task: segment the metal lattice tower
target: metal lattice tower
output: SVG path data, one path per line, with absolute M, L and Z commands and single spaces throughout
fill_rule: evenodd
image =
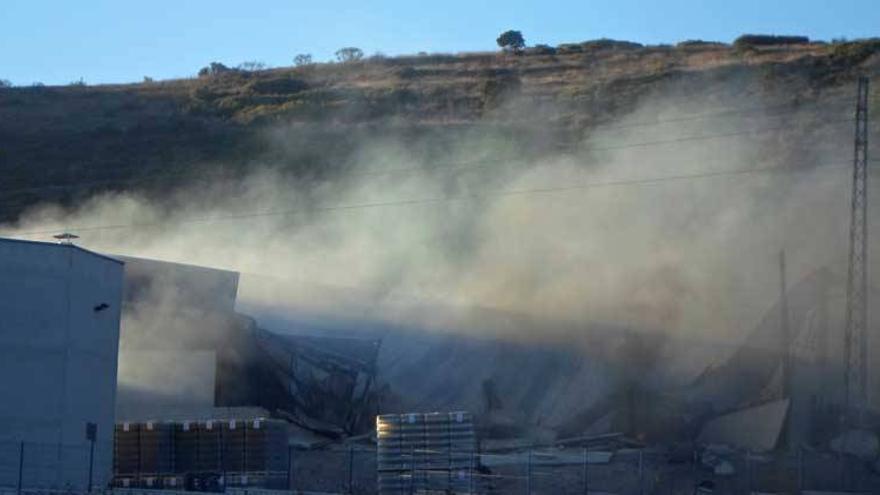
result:
M 867 77 L 860 77 L 858 83 L 858 92 L 856 118 L 855 150 L 851 204 L 850 236 L 845 337 L 845 378 L 846 410 L 855 418 L 860 416 L 867 406 L 867 251 L 868 227 L 867 223 L 868 105 L 869 81 Z

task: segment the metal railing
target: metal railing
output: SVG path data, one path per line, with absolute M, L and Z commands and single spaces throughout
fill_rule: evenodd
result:
M 96 480 L 96 466 L 106 465 L 109 463 L 102 463 L 101 452 L 94 451 L 89 443 L 78 445 L 70 445 L 27 442 L 0 442 L 0 491 L 16 493 L 80 493 L 88 490 L 96 481 L 99 485 L 108 480 L 108 473 Z
M 694 494 L 699 486 L 712 487 L 714 495 L 735 495 L 754 493 L 803 493 L 811 490 L 856 493 L 880 493 L 880 477 L 873 462 L 848 456 L 803 450 L 791 453 L 760 455 L 739 451 L 717 451 L 677 454 L 656 449 L 622 449 L 611 451 L 560 448 L 527 450 L 506 453 L 474 452 L 457 454 L 472 456 L 465 469 L 445 470 L 419 464 L 420 452 L 404 455 L 397 494 L 427 493 L 430 478 L 447 476 L 465 480 L 454 485 L 456 494 L 582 495 L 586 494 L 649 495 Z M 291 451 L 286 490 L 266 490 L 256 486 L 234 486 L 224 483 L 210 490 L 245 495 L 288 493 L 309 493 L 371 495 L 380 494 L 376 450 L 367 446 Z M 44 495 L 82 494 L 87 492 L 89 473 L 89 445 L 65 446 L 28 443 L 0 443 L 0 495 Z M 162 490 L 141 486 L 110 489 L 106 484 L 96 483 L 94 492 L 136 495 L 185 492 L 184 487 Z

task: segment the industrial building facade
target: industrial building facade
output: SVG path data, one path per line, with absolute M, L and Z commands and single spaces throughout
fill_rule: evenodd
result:
M 112 461 L 118 345 L 124 271 L 124 262 L 71 245 L 0 239 L 0 397 L 0 456 L 33 459 L 38 455 L 43 469 L 28 474 L 30 487 L 61 488 L 84 488 L 88 484 L 90 443 L 86 436 L 87 424 L 96 424 L 92 477 L 95 487 L 109 482 L 112 471 Z M 4 471 L 0 475 L 0 486 L 15 486 L 17 473 Z M 0 459 L 0 464 L 11 465 L 12 459 Z

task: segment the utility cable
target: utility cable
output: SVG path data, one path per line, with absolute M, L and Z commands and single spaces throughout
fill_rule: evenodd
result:
M 590 152 L 612 151 L 708 140 L 721 139 L 761 133 L 773 132 L 792 129 L 790 125 L 752 129 L 723 133 L 688 136 L 678 138 L 604 146 L 582 148 L 576 153 L 563 153 L 555 156 L 576 156 L 581 153 Z M 65 190 L 87 189 L 94 186 L 105 185 L 129 185 L 148 182 L 153 180 L 193 175 L 192 171 L 182 171 L 159 174 L 147 177 L 117 180 L 110 179 L 98 181 L 85 182 L 69 185 L 60 184 L 41 186 L 26 187 L 14 189 L 0 189 L 1 194 L 37 192 L 60 189 Z M 420 167 L 407 167 L 391 168 L 372 171 L 368 170 L 362 171 L 343 172 L 348 177 L 379 176 L 403 173 L 429 172 L 439 168 L 440 171 L 478 169 L 512 161 L 506 158 L 498 158 L 464 162 L 450 163 L 446 166 Z M 826 126 L 855 122 L 853 118 L 822 122 Z M 199 182 L 206 182 L 212 179 L 200 179 Z
M 410 206 L 463 201 L 471 201 L 490 198 L 518 196 L 543 195 L 598 188 L 652 185 L 666 182 L 723 177 L 741 176 L 771 172 L 811 172 L 813 169 L 795 169 L 778 166 L 764 166 L 739 169 L 663 176 L 639 179 L 626 179 L 557 186 L 540 187 L 523 189 L 490 191 L 485 193 L 385 201 L 309 207 L 299 209 L 271 210 L 257 211 L 234 214 L 187 218 L 160 222 L 139 222 L 127 224 L 115 224 L 64 228 L 79 233 L 86 232 L 154 227 L 168 225 L 193 224 L 252 219 L 262 217 L 297 215 L 319 212 L 357 210 L 396 206 Z M 14 238 L 58 233 L 58 229 L 13 233 Z M 827 167 L 848 165 L 848 163 L 829 163 L 816 167 Z

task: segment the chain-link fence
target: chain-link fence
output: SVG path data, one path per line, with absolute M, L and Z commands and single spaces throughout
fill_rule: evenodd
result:
M 108 472 L 101 475 L 96 471 L 98 465 L 110 465 L 100 451 L 93 450 L 90 444 L 76 445 L 67 445 L 26 442 L 0 442 L 0 490 L 7 492 L 36 493 L 67 492 L 80 493 L 88 490 L 90 486 L 97 487 L 106 482 Z
M 479 452 L 460 453 L 472 459 L 467 468 L 449 470 L 420 467 L 417 462 L 404 462 L 401 471 L 381 474 L 394 480 L 395 494 L 451 493 L 549 495 L 617 494 L 622 495 L 734 494 L 765 493 L 801 493 L 812 490 L 857 493 L 880 493 L 880 479 L 873 462 L 836 454 L 810 451 L 761 455 L 738 451 L 710 450 L 674 454 L 656 449 L 585 450 L 576 448 L 536 449 L 501 453 Z M 0 443 L 0 494 L 84 493 L 88 486 L 90 463 L 90 445 L 66 446 L 25 443 Z M 295 493 L 353 494 L 362 495 L 380 494 L 380 479 L 375 448 L 367 446 L 305 450 L 291 449 L 286 489 Z M 243 489 L 222 483 L 203 487 L 204 491 L 230 492 Z M 432 491 L 431 485 L 437 482 L 448 483 L 448 489 Z M 247 488 L 248 492 L 259 492 L 257 488 Z M 96 483 L 95 490 L 106 489 Z
M 580 449 L 535 449 L 509 453 L 467 453 L 473 457 L 472 467 L 462 470 L 420 469 L 417 460 L 404 469 L 395 473 L 397 481 L 387 493 L 404 494 L 446 493 L 549 495 L 581 495 L 585 494 L 654 495 L 706 494 L 735 495 L 757 493 L 801 493 L 811 491 L 828 491 L 850 493 L 880 493 L 880 477 L 870 462 L 847 456 L 810 451 L 761 455 L 738 451 L 702 451 L 676 455 L 656 449 L 623 449 L 612 451 L 599 451 Z M 375 450 L 352 448 L 292 452 L 291 489 L 295 491 L 370 495 L 380 493 L 380 475 L 376 471 Z M 449 481 L 431 484 L 438 478 Z

